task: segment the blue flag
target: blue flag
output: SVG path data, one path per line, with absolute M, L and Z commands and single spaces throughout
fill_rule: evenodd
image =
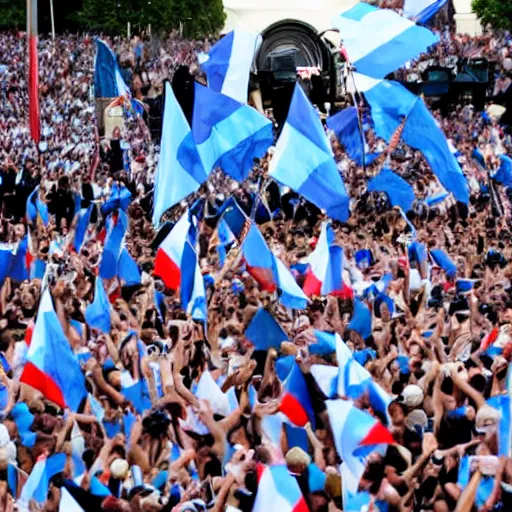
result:
M 88 227 L 90 222 L 93 207 L 95 206 L 91 204 L 87 209 L 82 209 L 79 211 L 75 229 L 74 244 L 74 248 L 77 253 L 79 253 L 83 244 Z
M 420 27 L 389 9 L 379 9 L 364 2 L 360 2 L 350 9 L 339 15 L 334 22 L 334 27 L 340 30 L 343 40 L 343 44 L 350 60 L 358 72 L 377 78 L 382 78 L 401 67 L 407 62 L 417 57 L 439 41 L 438 37 L 426 28 Z
M 469 188 L 465 177 L 455 157 L 451 152 L 444 135 L 431 114 L 422 100 L 418 99 L 409 114 L 402 135 L 405 142 L 412 147 L 421 151 L 436 176 L 445 189 L 451 192 L 456 200 L 467 204 L 469 200 Z
M 317 340 L 317 342 L 309 346 L 309 353 L 322 356 L 326 356 L 330 354 L 335 353 L 336 349 L 336 338 L 335 334 L 321 331 L 315 329 L 315 333 Z
M 27 506 L 32 499 L 40 504 L 46 502 L 49 489 L 49 484 L 52 477 L 63 471 L 66 463 L 66 453 L 57 453 L 49 457 L 38 460 L 28 478 L 22 489 L 19 502 Z
M 170 84 L 166 82 L 164 112 L 160 154 L 155 178 L 154 195 L 153 224 L 157 227 L 164 212 L 197 190 L 206 179 L 208 175 L 205 171 L 192 136 L 191 129 L 178 101 Z M 178 155 L 180 155 L 184 165 L 180 161 Z
M 403 10 L 403 16 L 410 19 L 418 24 L 424 24 L 438 12 L 447 2 L 447 0 L 405 0 Z
M 100 263 L 99 274 L 102 279 L 112 279 L 118 275 L 118 263 L 122 250 L 122 245 L 128 224 L 128 219 L 121 209 L 119 210 L 117 220 L 114 224 L 114 219 L 111 215 L 107 221 L 107 236 L 105 242 L 102 258 Z
M 244 333 L 246 338 L 254 345 L 256 350 L 268 350 L 271 348 L 279 348 L 282 342 L 289 340 L 284 330 L 270 312 L 265 309 L 261 308 L 255 314 Z
M 278 292 L 279 302 L 286 307 L 293 309 L 303 309 L 307 306 L 308 300 L 306 296 L 295 280 L 290 271 L 270 250 L 263 236 L 256 225 L 252 224 L 242 246 L 242 250 L 246 265 L 248 271 L 259 284 L 262 289 L 271 292 Z
M 23 281 L 29 279 L 29 266 L 28 261 L 30 260 L 29 253 L 29 245 L 28 240 L 29 234 L 28 234 L 19 242 L 12 261 L 11 266 L 9 270 L 9 277 L 16 281 Z
M 344 146 L 346 151 L 352 160 L 353 160 L 359 165 L 363 165 L 363 153 L 365 150 L 364 146 L 366 143 L 364 136 L 361 132 L 359 124 L 358 116 L 356 107 L 349 107 L 328 118 L 327 125 L 335 134 L 338 139 Z M 369 165 L 380 156 L 380 153 L 364 153 L 364 163 Z
M 256 53 L 261 43 L 261 36 L 256 33 L 246 31 L 240 28 L 236 28 L 220 39 L 200 61 L 201 67 L 207 78 L 209 87 L 213 90 L 228 96 L 241 103 L 247 103 L 250 70 Z
M 117 209 L 121 209 L 126 212 L 132 200 L 132 195 L 129 189 L 124 186 L 120 186 L 115 182 L 112 187 L 110 197 L 105 201 L 101 207 L 102 214 L 106 216 L 113 212 L 113 211 Z
M 151 409 L 152 405 L 150 396 L 147 384 L 145 380 L 140 380 L 131 386 L 127 387 L 123 387 L 121 391 L 124 397 L 132 403 L 134 407 L 138 414 L 141 414 L 150 409 Z
M 199 84 L 195 83 L 194 113 L 192 123 L 192 135 L 201 159 L 206 175 L 216 168 L 220 168 L 235 180 L 242 181 L 246 179 L 254 164 L 254 159 L 263 157 L 273 142 L 273 134 L 272 123 L 255 109 L 246 105 L 242 104 L 231 98 Z M 181 165 L 190 173 L 191 163 L 187 160 L 186 155 L 179 153 L 178 158 Z
M 306 96 L 300 85 L 296 84 L 289 110 L 288 116 L 276 146 L 275 152 L 269 165 L 269 175 L 283 185 L 291 188 L 321 209 L 325 210 L 330 217 L 345 222 L 349 216 L 349 199 L 341 176 L 336 166 L 330 145 L 317 113 Z
M 45 226 L 47 226 L 49 219 L 49 214 L 47 205 L 39 198 L 39 185 L 32 192 L 27 199 L 26 206 L 26 216 L 28 221 L 32 223 L 36 223 L 38 217 L 41 219 Z
M 4 282 L 6 278 L 10 276 L 10 269 L 15 257 L 13 251 L 11 247 L 0 247 L 0 288 L 2 287 Z
M 435 263 L 445 271 L 447 276 L 451 278 L 455 275 L 457 270 L 457 266 L 444 250 L 440 249 L 431 249 L 430 253 Z
M 496 181 L 506 186 L 512 186 L 512 159 L 505 155 L 500 155 L 500 165 L 498 169 L 492 177 Z
M 95 293 L 93 302 L 87 306 L 85 313 L 85 319 L 89 327 L 96 329 L 106 334 L 109 334 L 111 329 L 110 304 L 103 285 L 102 279 L 97 276 L 95 284 Z
M 131 256 L 126 248 L 122 249 L 118 262 L 118 276 L 121 281 L 123 281 L 126 286 L 141 284 L 141 275 L 138 267 L 136 263 Z
M 195 320 L 201 321 L 207 323 L 207 304 L 204 280 L 200 270 L 197 254 L 188 240 L 185 245 L 182 259 L 181 274 L 181 298 L 182 308 Z
M 411 210 L 415 199 L 414 189 L 402 178 L 396 174 L 389 168 L 383 168 L 378 175 L 371 179 L 368 185 L 368 191 L 384 192 L 388 197 L 392 207 L 398 206 L 405 212 Z
M 487 165 L 485 161 L 485 158 L 482 152 L 479 148 L 475 148 L 472 153 L 472 157 L 483 169 L 487 169 Z
M 376 80 L 366 76 L 355 73 L 354 80 L 358 91 L 364 93 L 366 99 L 371 107 L 372 117 L 377 135 L 389 142 L 405 117 L 406 121 L 402 134 L 403 140 L 410 146 L 421 151 L 436 176 L 447 191 L 451 192 L 456 200 L 465 203 L 469 202 L 469 188 L 465 177 L 443 133 L 421 99 L 417 97 L 396 81 Z
M 96 39 L 96 54 L 94 76 L 95 98 L 115 98 L 121 96 L 130 94 L 129 90 L 122 77 L 117 60 L 116 56 L 104 41 Z
M 367 338 L 371 335 L 372 331 L 372 320 L 371 313 L 369 309 L 365 303 L 356 298 L 354 302 L 354 308 L 352 317 L 348 326 L 348 328 L 355 331 L 359 333 L 363 339 Z

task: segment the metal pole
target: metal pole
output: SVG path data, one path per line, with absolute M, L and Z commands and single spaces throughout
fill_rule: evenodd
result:
M 54 11 L 53 0 L 50 0 L 50 7 L 51 25 L 52 35 L 52 39 L 55 40 L 55 28 Z
M 29 122 L 32 139 L 38 144 L 40 140 L 40 123 L 39 100 L 38 62 L 38 8 L 37 0 L 27 0 L 27 38 L 28 70 L 27 76 L 28 80 L 29 112 Z
M 29 53 L 29 46 L 31 30 L 31 0 L 27 0 L 26 5 L 26 11 L 27 15 L 26 24 L 27 47 L 27 56 Z M 27 58 L 27 63 L 28 65 L 29 61 Z

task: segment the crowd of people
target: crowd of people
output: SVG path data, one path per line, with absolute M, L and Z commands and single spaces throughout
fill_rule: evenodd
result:
M 276 506 L 265 498 L 268 468 L 288 468 L 276 485 L 290 487 L 287 477 L 297 482 L 300 494 L 288 510 L 331 511 L 512 511 L 512 463 L 508 368 L 512 358 L 512 271 L 511 190 L 490 178 L 500 165 L 500 156 L 512 154 L 511 132 L 497 117 L 476 111 L 470 103 L 454 105 L 447 116 L 433 113 L 456 153 L 471 190 L 470 204 L 462 206 L 449 197 L 432 204 L 427 199 L 442 196 L 443 189 L 421 154 L 396 140 L 390 148 L 369 133 L 368 151 L 381 150 L 384 156 L 364 168 L 352 161 L 331 133 L 334 156 L 351 200 L 351 217 L 346 223 L 331 222 L 336 243 L 343 248 L 344 294 L 312 297 L 306 310 L 294 312 L 281 306 L 274 290 L 262 289 L 241 258 L 236 237 L 225 238 L 218 230 L 226 201 L 234 198 L 247 215 L 253 214 L 271 250 L 292 272 L 301 287 L 326 217 L 320 210 L 290 191 L 282 196 L 275 182 L 260 192 L 255 184 L 266 174 L 271 154 L 262 159 L 247 182 L 238 183 L 217 170 L 194 196 L 176 207 L 165 217 L 172 226 L 188 206 L 198 222 L 198 256 L 207 291 L 208 317 L 206 324 L 192 320 L 178 298 L 153 272 L 156 249 L 163 236 L 151 225 L 152 191 L 159 150 L 142 118 L 131 113 L 117 129 L 100 138 L 92 89 L 95 46 L 91 36 L 60 36 L 39 41 L 41 141 L 35 145 L 29 133 L 25 37 L 3 32 L 0 36 L 0 239 L 3 247 L 24 247 L 32 262 L 26 280 L 4 275 L 0 295 L 0 510 L 188 512 L 254 510 Z M 87 396 L 74 411 L 23 382 L 28 348 L 35 342 L 43 295 L 48 289 L 60 326 L 83 373 Z M 207 51 L 214 41 L 187 41 L 175 33 L 156 43 L 149 37 L 109 40 L 119 58 L 120 70 L 134 97 L 142 101 L 157 97 L 181 65 L 198 74 L 197 53 Z M 89 327 L 85 310 L 94 300 L 98 271 L 105 246 L 106 208 L 120 189 L 129 191 L 127 204 L 118 203 L 130 219 L 125 244 L 141 276 L 136 284 L 111 279 L 103 282 L 110 301 L 110 325 L 104 330 Z M 341 398 L 388 430 L 393 439 L 367 453 L 359 482 L 348 484 L 357 473 L 342 460 L 330 402 Z M 495 98 L 511 85 L 510 35 L 491 32 L 480 37 L 456 36 L 446 29 L 437 48 L 419 60 L 478 55 L 496 60 Z M 417 200 L 407 219 L 381 195 L 367 192 L 367 181 L 384 163 L 413 186 Z M 298 371 L 306 386 L 308 422 L 299 426 L 281 413 L 288 374 Z M 349 351 L 354 373 L 371 377 L 333 391 L 320 376 L 343 364 L 341 345 Z M 283 329 L 278 343 L 256 343 L 247 331 L 262 310 L 270 313 Z M 93 206 L 83 243 L 76 245 L 80 210 Z M 441 248 L 455 265 L 449 270 L 427 254 Z M 258 340 L 270 337 L 270 326 L 256 323 Z M 364 304 L 371 315 L 358 323 L 358 304 Z M 334 345 L 321 345 L 321 332 L 329 335 Z M 64 364 L 58 353 L 51 364 Z M 36 203 L 36 216 L 26 213 Z

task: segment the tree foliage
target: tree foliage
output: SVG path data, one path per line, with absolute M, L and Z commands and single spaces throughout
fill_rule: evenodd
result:
M 26 23 L 26 0 L 0 0 L 0 29 L 23 29 Z
M 79 29 L 91 32 L 103 32 L 111 34 L 126 34 L 127 23 L 130 22 L 134 32 L 145 30 L 150 23 L 153 32 L 167 32 L 176 28 L 182 28 L 185 35 L 192 37 L 214 34 L 222 28 L 225 18 L 222 0 L 61 0 L 53 0 L 54 7 L 56 31 L 60 33 Z M 26 22 L 26 0 L 0 0 L 0 29 L 24 29 Z M 50 20 L 47 0 L 40 0 L 39 11 L 39 33 L 47 33 L 50 29 Z
M 181 27 L 189 36 L 196 36 L 216 33 L 222 28 L 225 18 L 222 0 L 83 0 L 83 8 L 79 14 L 79 22 L 84 29 L 94 31 L 103 31 L 114 34 L 126 31 L 127 23 L 130 22 L 133 29 L 144 29 L 150 24 L 153 31 L 162 32 Z
M 490 23 L 494 28 L 503 29 L 512 29 L 512 0 L 473 0 L 472 5 L 474 11 L 481 20 L 484 25 Z

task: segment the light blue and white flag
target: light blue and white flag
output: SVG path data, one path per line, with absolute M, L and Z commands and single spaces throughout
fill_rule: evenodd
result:
M 427 51 L 428 47 L 438 42 L 439 38 L 426 28 L 417 26 L 416 24 L 393 11 L 385 9 L 379 9 L 361 1 L 350 9 L 339 15 L 334 21 L 334 27 L 340 30 L 344 46 L 351 62 L 356 68 L 358 72 L 377 78 L 381 78 L 401 67 L 408 61 Z
M 371 113 L 375 130 L 378 136 L 389 142 L 405 117 L 407 119 L 402 134 L 402 138 L 406 144 L 421 151 L 436 176 L 447 191 L 451 192 L 456 200 L 465 203 L 469 202 L 469 189 L 468 184 L 459 164 L 451 151 L 447 140 L 434 118 L 421 99 L 410 92 L 398 82 L 374 79 L 354 72 L 354 83 L 358 92 L 363 93 L 371 108 Z
M 194 110 L 192 124 L 192 136 L 207 176 L 214 168 L 220 168 L 231 177 L 239 182 L 246 179 L 254 164 L 254 159 L 263 157 L 273 142 L 273 136 L 272 123 L 255 109 L 239 102 L 225 95 L 196 83 L 195 87 Z M 192 175 L 188 156 L 179 152 L 178 157 L 180 164 Z
M 326 211 L 331 218 L 346 222 L 349 216 L 349 199 L 341 176 L 336 166 L 332 153 L 331 147 L 317 113 L 298 83 L 294 91 L 287 119 L 276 146 L 269 168 L 269 175 L 281 184 L 292 189 L 320 208 Z
M 213 46 L 208 54 L 203 54 L 200 60 L 201 67 L 207 78 L 209 87 L 213 90 L 228 96 L 241 103 L 247 103 L 249 78 L 251 67 L 255 56 L 261 44 L 262 39 L 261 35 L 237 28 L 227 34 Z
M 170 84 L 166 82 L 166 87 L 163 125 L 159 160 L 155 179 L 154 196 L 153 225 L 158 226 L 161 218 L 165 211 L 177 204 L 191 193 L 195 192 L 206 179 L 207 175 L 198 154 L 191 133 L 191 129 L 179 103 Z M 186 169 L 180 162 L 178 155 L 187 162 Z
M 22 490 L 18 503 L 21 511 L 29 510 L 29 503 L 33 500 L 39 504 L 45 503 L 49 488 L 49 483 L 52 477 L 63 471 L 66 461 L 66 455 L 63 453 L 57 453 L 49 457 L 40 457 L 34 466 Z
M 447 0 L 404 0 L 403 16 L 419 24 L 424 24 L 438 12 L 447 2 Z

